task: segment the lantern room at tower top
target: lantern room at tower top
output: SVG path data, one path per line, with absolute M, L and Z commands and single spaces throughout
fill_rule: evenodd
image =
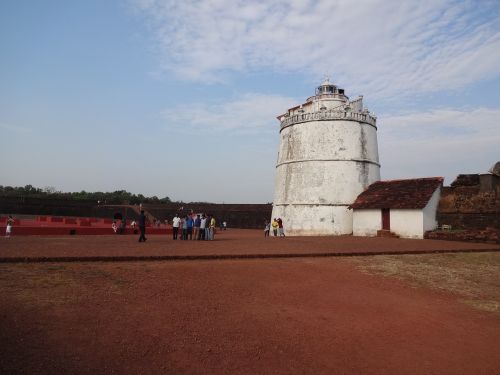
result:
M 281 122 L 282 127 L 301 120 L 310 118 L 309 113 L 316 113 L 316 119 L 321 118 L 342 118 L 347 120 L 362 121 L 376 127 L 376 117 L 363 107 L 363 96 L 360 96 L 354 100 L 350 101 L 344 90 L 333 84 L 326 78 L 323 83 L 315 89 L 315 95 L 311 96 L 302 104 L 291 108 L 285 113 L 276 118 Z
M 330 83 L 328 77 L 321 85 L 316 88 L 315 97 L 326 95 L 328 96 L 326 97 L 342 97 L 348 99 L 345 95 L 344 93 L 344 89 L 340 89 L 336 86 Z M 314 97 L 312 97 L 307 100 L 308 101 Z

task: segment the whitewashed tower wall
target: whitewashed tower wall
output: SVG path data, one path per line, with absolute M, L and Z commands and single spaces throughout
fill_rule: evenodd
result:
M 376 118 L 363 108 L 362 97 L 352 101 L 345 95 L 344 91 L 326 80 L 316 91 L 315 95 L 307 99 L 306 103 L 288 110 L 285 114 L 278 117 L 280 121 L 280 143 L 276 168 L 275 191 L 273 205 L 272 218 L 282 217 L 287 235 L 339 235 L 352 233 L 352 211 L 347 208 L 364 189 L 374 182 L 380 180 L 380 167 L 378 153 Z

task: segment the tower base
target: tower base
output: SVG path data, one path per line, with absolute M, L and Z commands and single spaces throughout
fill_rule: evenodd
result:
M 352 234 L 352 223 L 353 212 L 347 208 L 347 205 L 312 205 L 302 204 L 298 205 L 290 204 L 273 206 L 272 215 L 271 220 L 275 218 L 282 218 L 286 236 L 326 236 Z

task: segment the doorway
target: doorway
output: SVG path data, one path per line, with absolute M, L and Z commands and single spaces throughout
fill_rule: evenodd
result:
M 383 208 L 381 212 L 382 216 L 382 229 L 385 230 L 390 230 L 390 209 L 388 208 Z

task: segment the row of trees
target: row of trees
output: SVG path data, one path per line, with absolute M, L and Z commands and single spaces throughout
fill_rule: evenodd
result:
M 157 196 L 147 197 L 141 194 L 133 194 L 124 190 L 119 190 L 112 192 L 87 192 L 83 190 L 79 192 L 62 192 L 57 190 L 53 187 L 38 188 L 31 185 L 27 185 L 23 187 L 18 187 L 4 186 L 0 185 L 0 196 L 38 197 L 43 198 L 73 199 L 90 200 L 99 202 L 103 204 L 141 204 L 139 203 L 151 204 L 171 203 L 170 197 L 158 198 Z

